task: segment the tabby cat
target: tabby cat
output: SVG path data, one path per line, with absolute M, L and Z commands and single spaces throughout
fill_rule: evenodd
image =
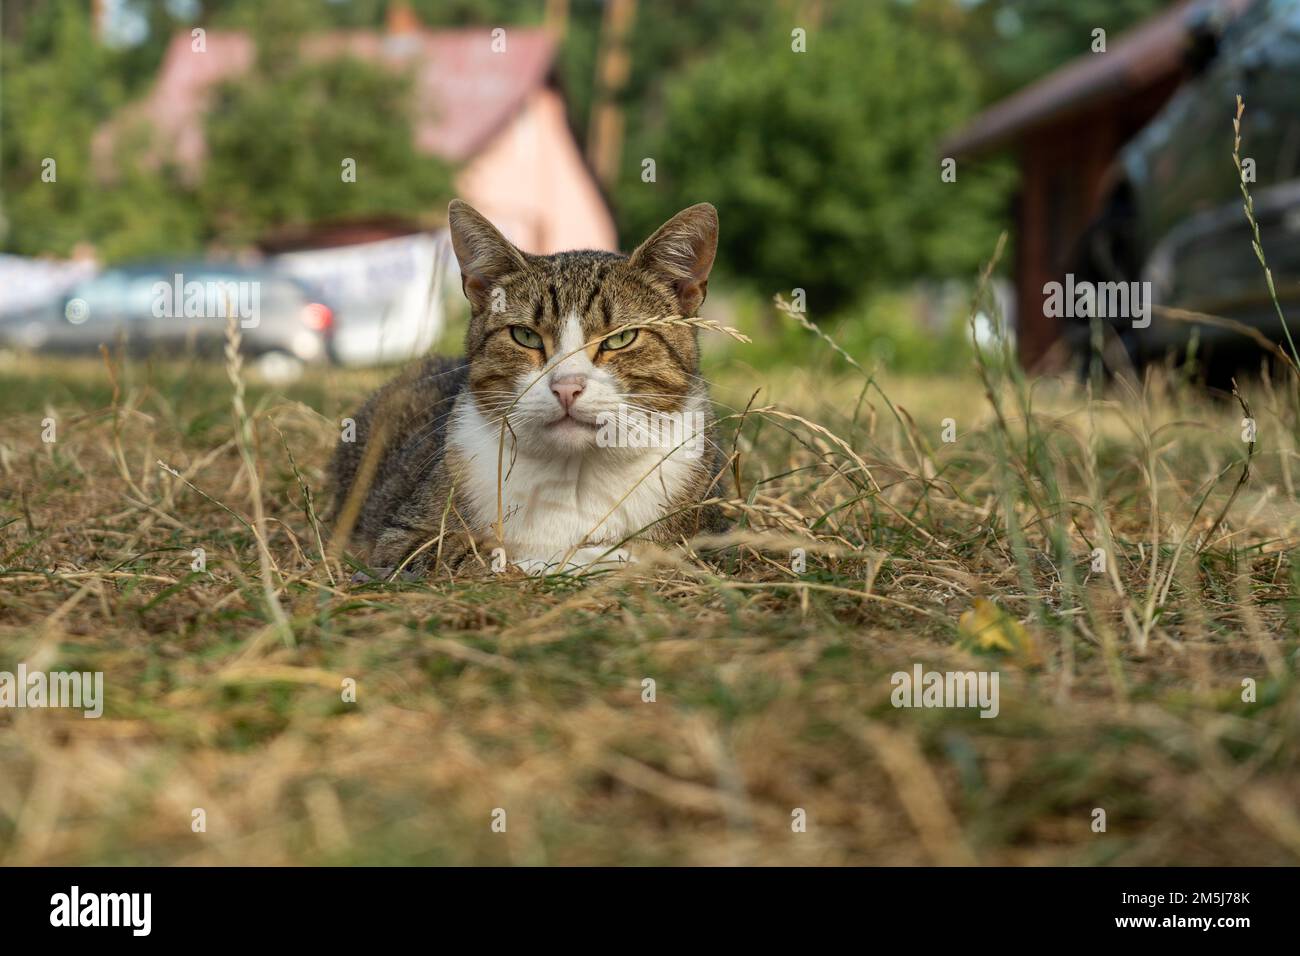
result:
M 354 416 L 354 441 L 340 441 L 331 466 L 336 526 L 376 573 L 428 574 L 513 565 L 531 573 L 599 567 L 631 559 L 623 544 L 637 537 L 668 544 L 719 527 L 719 512 L 705 500 L 718 495 L 721 467 L 707 387 L 699 372 L 698 329 L 666 318 L 695 316 L 704 299 L 718 236 L 717 212 L 709 203 L 691 206 L 670 219 L 629 256 L 587 251 L 540 256 L 522 252 L 471 206 L 456 199 L 449 206 L 449 227 L 471 313 L 462 360 L 427 358 L 377 391 Z

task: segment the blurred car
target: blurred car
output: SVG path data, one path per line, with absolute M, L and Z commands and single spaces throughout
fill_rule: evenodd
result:
M 1253 161 L 1255 181 L 1249 184 L 1261 240 L 1292 334 L 1300 344 L 1300 127 L 1300 0 L 1258 0 L 1235 18 L 1222 17 L 1223 5 L 1207 2 L 1191 25 L 1186 50 L 1191 78 L 1118 155 L 1104 211 L 1085 233 L 1072 272 L 1092 282 L 1149 281 L 1155 305 L 1175 307 L 1233 319 L 1248 324 L 1290 351 L 1255 253 L 1232 154 L 1232 125 L 1238 93 L 1245 101 L 1241 156 Z M 1185 347 L 1196 328 L 1202 354 L 1214 365 L 1258 363 L 1259 349 L 1239 331 L 1202 323 L 1191 324 L 1155 315 L 1148 329 L 1132 329 L 1119 322 L 1114 328 L 1136 365 Z M 1089 330 L 1082 321 L 1066 331 L 1079 354 L 1088 354 Z
M 200 262 L 142 264 L 111 268 L 79 283 L 54 301 L 0 317 L 0 344 L 13 348 L 69 353 L 95 352 L 101 343 L 115 348 L 120 343 L 133 353 L 170 353 L 221 354 L 230 315 L 240 324 L 241 350 L 270 378 L 286 379 L 306 365 L 333 360 L 334 312 L 307 283 L 271 270 Z

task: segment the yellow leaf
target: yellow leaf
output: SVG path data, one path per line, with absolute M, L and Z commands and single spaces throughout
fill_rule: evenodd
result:
M 959 627 L 963 637 L 962 643 L 976 650 L 1000 652 L 1014 656 L 1027 665 L 1037 665 L 1041 657 L 1036 641 L 1016 619 L 987 599 L 976 598 L 972 609 L 962 614 L 959 620 Z

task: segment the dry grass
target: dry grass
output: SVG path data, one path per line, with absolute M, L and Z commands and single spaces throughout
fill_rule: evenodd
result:
M 1063 382 L 1025 383 L 1000 364 L 966 380 L 876 383 L 829 351 L 821 368 L 746 373 L 740 344 L 713 371 L 740 494 L 726 504 L 737 525 L 726 541 L 692 541 L 619 573 L 582 581 L 491 575 L 468 581 L 350 587 L 313 515 L 339 420 L 380 376 L 324 372 L 279 395 L 199 366 L 25 360 L 0 372 L 0 665 L 104 671 L 108 692 L 103 720 L 61 710 L 0 711 L 0 863 L 691 863 L 1280 864 L 1300 862 L 1300 749 L 1296 679 L 1296 406 L 1291 388 L 1242 384 L 1259 426 L 1249 480 L 1233 491 L 1247 459 L 1238 407 L 1161 375 L 1094 400 Z M 996 669 L 1001 675 L 1001 714 L 892 708 L 890 674 L 921 662 L 929 669 Z M 969 650 L 956 621 L 981 596 L 1024 623 L 1042 657 L 1038 665 Z M 1108 551 L 1107 573 L 1090 571 L 1094 547 Z M 57 419 L 57 442 L 41 442 L 43 418 Z M 793 809 L 807 811 L 807 833 L 791 832 Z M 808 550 L 803 574 L 789 566 L 794 546 Z M 192 809 L 206 810 L 207 832 L 191 832 Z M 1243 678 L 1258 682 L 1257 702 L 1241 701 Z M 1107 832 L 1092 832 L 1093 808 L 1107 810 Z M 507 833 L 492 832 L 494 808 L 507 810 Z M 341 700 L 344 678 L 357 681 L 357 703 Z M 940 441 L 944 418 L 954 418 L 958 441 Z M 195 547 L 206 549 L 207 571 L 190 570 Z M 656 702 L 642 702 L 642 679 L 656 681 Z

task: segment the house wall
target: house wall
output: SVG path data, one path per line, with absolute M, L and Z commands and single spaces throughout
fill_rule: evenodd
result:
M 614 222 L 593 178 L 585 164 L 567 124 L 564 103 L 556 90 L 544 86 L 532 92 L 523 107 L 462 169 L 456 181 L 459 195 L 490 219 L 513 241 L 527 252 L 544 254 L 573 249 L 616 250 L 617 236 Z

